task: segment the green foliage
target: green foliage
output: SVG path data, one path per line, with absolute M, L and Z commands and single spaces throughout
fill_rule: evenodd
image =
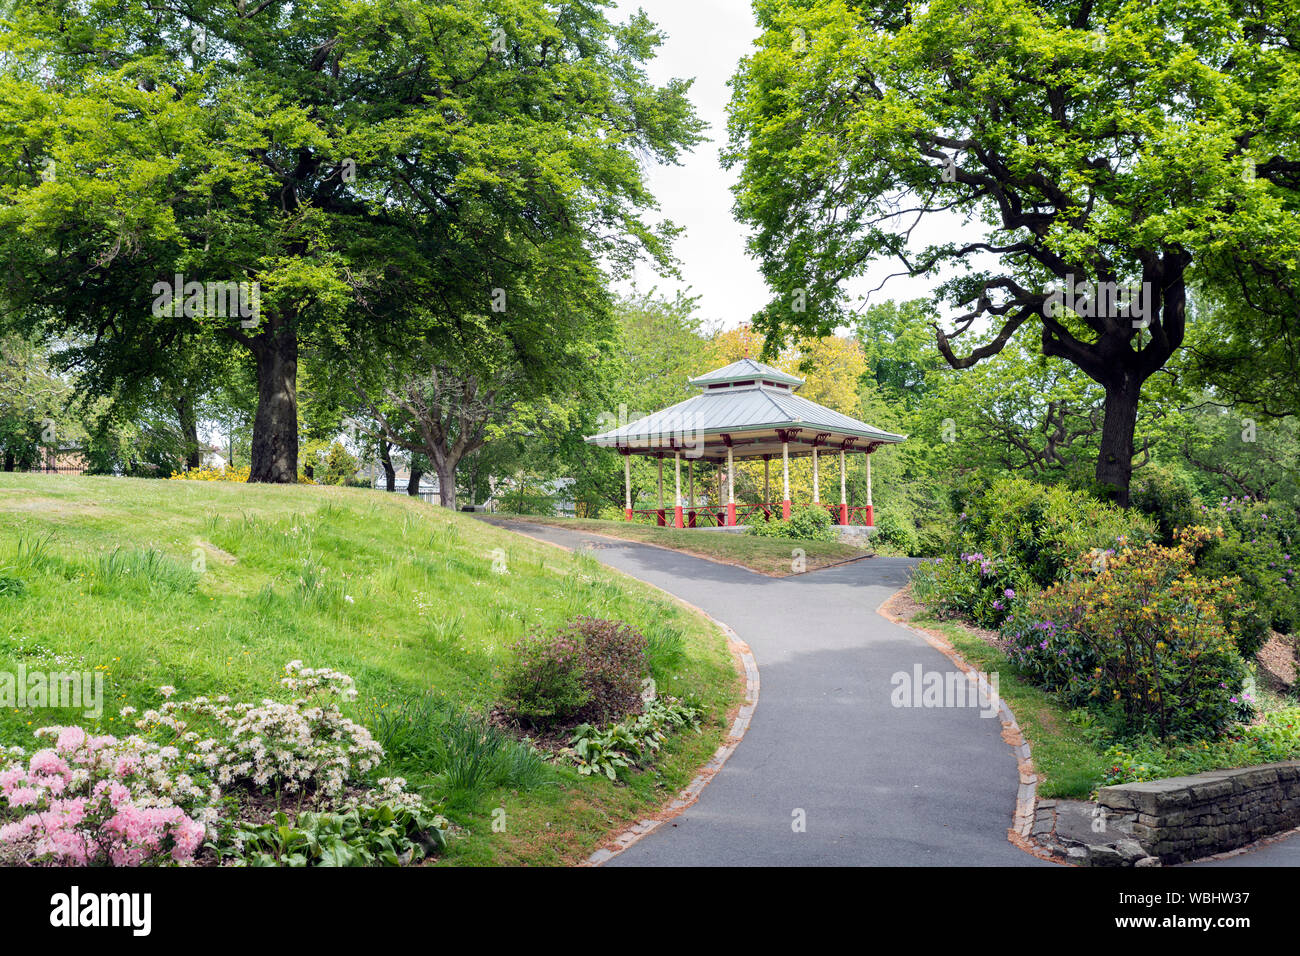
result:
M 385 765 L 397 772 L 435 776 L 440 787 L 451 795 L 478 794 L 497 787 L 527 791 L 553 782 L 552 774 L 540 753 L 528 743 L 517 740 L 481 716 L 426 693 L 368 706 L 362 720 L 385 750 Z
M 1110 746 L 1104 753 L 1106 768 L 1103 785 L 1143 782 L 1219 769 L 1249 766 L 1300 759 L 1300 708 L 1289 708 L 1266 714 L 1258 722 L 1216 738 L 1168 743 L 1149 736 L 1135 738 Z
M 1151 517 L 1155 524 L 1161 543 L 1172 543 L 1177 530 L 1195 523 L 1199 515 L 1195 503 L 1196 491 L 1192 478 L 1186 472 L 1157 464 L 1149 464 L 1134 474 L 1130 502 L 1133 508 Z
M 1201 573 L 1210 576 L 1232 575 L 1238 578 L 1243 599 L 1230 618 L 1241 653 L 1249 660 L 1268 638 L 1270 629 L 1286 635 L 1300 630 L 1300 513 L 1279 503 L 1231 497 L 1223 500 L 1212 507 L 1201 506 L 1200 523 L 1212 524 L 1222 529 L 1223 535 L 1208 540 L 1197 562 Z
M 655 698 L 645 702 L 643 712 L 632 720 L 601 729 L 585 723 L 576 728 L 570 742 L 573 759 L 581 775 L 603 774 L 611 780 L 618 779 L 619 771 L 643 765 L 650 760 L 669 734 L 685 729 L 698 730 L 703 712 L 697 705 L 669 699 Z
M 340 442 L 336 441 L 330 444 L 325 454 L 323 466 L 316 472 L 315 479 L 318 484 L 339 485 L 346 485 L 354 481 L 359 465 L 358 461 Z
M 1194 572 L 1195 552 L 1213 533 L 1201 528 L 1183 530 L 1173 548 L 1151 543 L 1084 555 L 1074 563 L 1067 578 L 1033 599 L 1004 629 L 1010 659 L 1050 690 L 1059 691 L 1068 704 L 1088 704 L 1115 717 L 1124 732 L 1183 737 L 1212 736 L 1252 714 L 1253 699 L 1242 687 L 1249 672 L 1225 623 L 1224 610 L 1238 602 L 1234 580 L 1199 577 Z
M 96 562 L 94 579 L 91 584 L 91 593 L 100 594 L 110 591 L 133 587 L 156 593 L 188 593 L 196 590 L 199 575 L 188 566 L 154 549 L 129 549 L 116 548 L 111 552 L 100 555 Z
M 1067 567 L 1082 554 L 1097 550 L 1112 550 L 1126 542 L 1143 542 L 1152 539 L 1155 530 L 1149 518 L 1059 486 L 1046 486 L 1016 478 L 1006 478 L 973 492 L 958 489 L 959 523 L 944 557 L 919 565 L 913 580 L 918 599 L 942 613 L 966 616 L 982 626 L 997 627 L 1009 616 L 1017 600 L 1021 601 L 1064 578 Z
M 839 534 L 830 514 L 825 506 L 809 504 L 793 506 L 789 520 L 775 519 L 768 521 L 757 521 L 747 526 L 747 533 L 762 537 L 783 538 L 812 541 L 839 541 Z
M 920 552 L 919 536 L 913 524 L 903 516 L 892 510 L 882 510 L 875 516 L 875 530 L 871 539 L 872 545 L 876 547 L 884 546 L 903 555 L 916 555 Z
M 256 825 L 245 823 L 236 825 L 227 838 L 229 845 L 216 847 L 219 856 L 242 858 L 243 865 L 261 867 L 347 867 L 398 866 L 417 862 L 445 848 L 450 825 L 443 816 L 416 809 L 381 804 L 373 807 L 358 806 L 343 812 L 302 812 L 291 822 L 284 812 L 277 812 L 272 821 Z
M 540 727 L 549 727 L 575 718 L 591 700 L 591 693 L 584 682 L 585 672 L 580 641 L 576 638 L 545 635 L 535 635 L 518 642 L 512 649 L 511 657 L 502 676 L 503 705 L 512 716 Z

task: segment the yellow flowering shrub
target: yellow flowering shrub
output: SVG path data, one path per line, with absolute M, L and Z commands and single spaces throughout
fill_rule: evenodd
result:
M 1061 691 L 1074 703 L 1086 703 L 1114 713 L 1125 731 L 1170 736 L 1205 736 L 1249 715 L 1252 703 L 1242 686 L 1249 672 L 1226 623 L 1241 604 L 1235 578 L 1208 578 L 1195 576 L 1195 552 L 1220 532 L 1194 526 L 1180 531 L 1173 546 L 1147 543 L 1085 554 L 1071 566 L 1069 577 L 1031 600 L 1025 612 L 1006 628 L 1009 657 L 1050 689 Z
M 206 467 L 187 471 L 178 471 L 169 476 L 169 480 L 206 481 L 247 482 L 251 472 L 249 465 L 240 468 L 232 468 L 222 469 Z M 298 484 L 317 484 L 314 480 L 301 474 L 298 477 Z

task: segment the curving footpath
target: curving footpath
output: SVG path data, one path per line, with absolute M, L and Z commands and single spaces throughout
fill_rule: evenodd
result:
M 602 562 L 664 589 L 731 626 L 752 649 L 762 678 L 761 701 L 742 743 L 690 807 L 610 860 L 606 865 L 996 866 L 1049 865 L 1009 843 L 1019 784 L 1017 761 L 997 718 L 984 718 L 976 707 L 895 707 L 891 702 L 896 672 L 958 673 L 952 663 L 920 637 L 875 613 L 881 602 L 907 583 L 914 560 L 878 557 L 782 579 L 656 547 L 516 521 L 501 525 L 570 549 L 587 548 Z

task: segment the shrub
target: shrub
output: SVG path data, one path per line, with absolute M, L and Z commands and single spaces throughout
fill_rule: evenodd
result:
M 560 639 L 576 640 L 581 648 L 582 682 L 590 698 L 580 715 L 583 719 L 598 723 L 620 718 L 640 710 L 643 679 L 648 675 L 647 642 L 640 632 L 624 623 L 579 616 L 559 632 Z
M 329 485 L 347 485 L 353 480 L 357 471 L 360 466 L 358 461 L 340 442 L 336 441 L 331 443 L 325 455 L 325 460 L 318 483 Z
M 216 817 L 210 807 L 219 795 L 194 775 L 187 759 L 174 747 L 162 747 L 138 737 L 91 736 L 78 726 L 40 728 L 35 736 L 53 739 L 53 746 L 35 752 L 25 764 L 15 759 L 0 772 L 0 861 L 13 864 L 99 865 L 132 866 L 191 860 L 205 837 L 206 823 Z M 19 747 L 10 758 L 24 755 Z
M 640 707 L 642 680 L 648 673 L 647 642 L 639 632 L 624 623 L 577 616 L 551 636 L 529 638 L 517 644 L 504 677 L 504 707 L 513 716 L 539 726 L 550 726 L 574 719 L 601 722 L 633 713 Z
M 1191 478 L 1184 473 L 1155 463 L 1150 463 L 1138 470 L 1133 476 L 1130 491 L 1130 506 L 1153 519 L 1161 543 L 1172 544 L 1176 530 L 1196 523 L 1198 519 L 1195 488 Z
M 1230 611 L 1229 621 L 1236 634 L 1239 651 L 1249 660 L 1268 638 L 1270 629 L 1286 634 L 1295 633 L 1300 627 L 1300 518 L 1277 503 L 1234 497 L 1223 499 L 1213 507 L 1201 506 L 1201 522 L 1216 524 L 1224 533 L 1207 541 L 1198 558 L 1200 573 L 1209 576 L 1233 575 L 1240 579 L 1243 602 Z
M 904 555 L 914 555 L 918 553 L 919 541 L 916 529 L 912 523 L 903 517 L 891 511 L 884 511 L 875 516 L 876 527 L 871 540 L 874 545 L 884 545 Z
M 139 729 L 168 728 L 181 740 L 188 741 L 203 758 L 204 764 L 221 786 L 239 785 L 270 792 L 317 793 L 330 799 L 342 795 L 346 783 L 373 769 L 383 757 L 383 750 L 367 729 L 343 715 L 337 701 L 354 701 L 357 695 L 353 678 L 331 669 L 304 669 L 301 661 L 291 661 L 281 684 L 297 695 L 287 703 L 266 699 L 259 704 L 232 703 L 225 697 L 173 701 L 169 699 L 157 710 L 147 710 L 135 724 Z M 221 728 L 217 734 L 205 739 L 187 727 L 191 718 Z M 162 693 L 169 698 L 175 690 L 165 686 Z
M 1211 735 L 1249 714 L 1251 702 L 1241 689 L 1249 672 L 1225 625 L 1220 608 L 1236 603 L 1235 580 L 1198 577 L 1194 572 L 1195 550 L 1214 534 L 1203 527 L 1182 530 L 1173 548 L 1150 543 L 1085 555 L 1074 564 L 1070 577 L 1034 598 L 1026 612 L 1015 616 L 1007 634 L 1009 657 L 1046 688 L 1063 691 L 1069 701 L 1086 700 L 1117 717 L 1126 732 L 1178 736 Z
M 984 491 L 963 496 L 957 527 L 945 556 L 919 566 L 913 579 L 917 598 L 942 613 L 966 617 L 985 627 L 999 627 L 1011 613 L 1016 604 L 1063 578 L 1068 565 L 1082 553 L 1152 540 L 1155 527 L 1147 517 L 1097 501 L 1089 495 L 1054 486 L 1043 486 L 1021 479 L 1002 479 L 991 484 Z
M 503 701 L 505 709 L 513 716 L 536 726 L 551 726 L 573 718 L 590 702 L 590 692 L 585 685 L 581 647 L 576 639 L 545 636 L 531 636 L 513 646 L 510 661 L 503 676 Z
M 820 505 L 801 505 L 793 508 L 789 520 L 779 519 L 757 522 L 748 526 L 748 533 L 759 536 L 818 541 L 839 541 L 839 534 L 828 510 Z

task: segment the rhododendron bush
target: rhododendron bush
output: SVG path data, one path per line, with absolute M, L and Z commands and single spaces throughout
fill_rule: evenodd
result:
M 306 669 L 296 660 L 287 665 L 282 685 L 295 695 L 287 702 L 265 699 L 260 704 L 234 703 L 227 698 L 174 700 L 175 688 L 160 688 L 167 702 L 140 715 L 134 724 L 141 733 L 124 738 L 91 734 L 77 726 L 40 728 L 34 735 L 53 744 L 29 754 L 21 747 L 5 751 L 0 778 L 0 864 L 138 866 L 192 862 L 208 841 L 225 863 L 231 855 L 222 845 L 241 824 L 221 817 L 221 808 L 239 805 L 225 798 L 237 794 L 280 802 L 282 794 L 295 794 L 298 810 L 308 800 L 315 809 L 350 813 L 368 807 L 382 812 L 356 816 L 357 821 L 387 820 L 386 806 L 412 820 L 428 820 L 441 832 L 448 826 L 396 777 L 359 790 L 354 786 L 383 759 L 383 749 L 365 728 L 342 715 L 338 702 L 356 699 L 353 678 L 329 669 Z M 135 708 L 126 707 L 121 716 L 136 717 Z M 353 858 L 339 850 L 330 860 Z
M 1067 579 L 1032 599 L 1004 628 L 1009 657 L 1046 688 L 1061 692 L 1068 703 L 1093 705 L 1115 713 L 1126 731 L 1164 736 L 1199 736 L 1211 734 L 1250 716 L 1252 700 L 1242 686 L 1249 672 L 1224 621 L 1241 605 L 1234 578 L 1204 578 L 1195 574 L 1195 553 L 1217 534 L 1203 527 L 1180 530 L 1174 547 L 1146 544 L 1082 556 Z

